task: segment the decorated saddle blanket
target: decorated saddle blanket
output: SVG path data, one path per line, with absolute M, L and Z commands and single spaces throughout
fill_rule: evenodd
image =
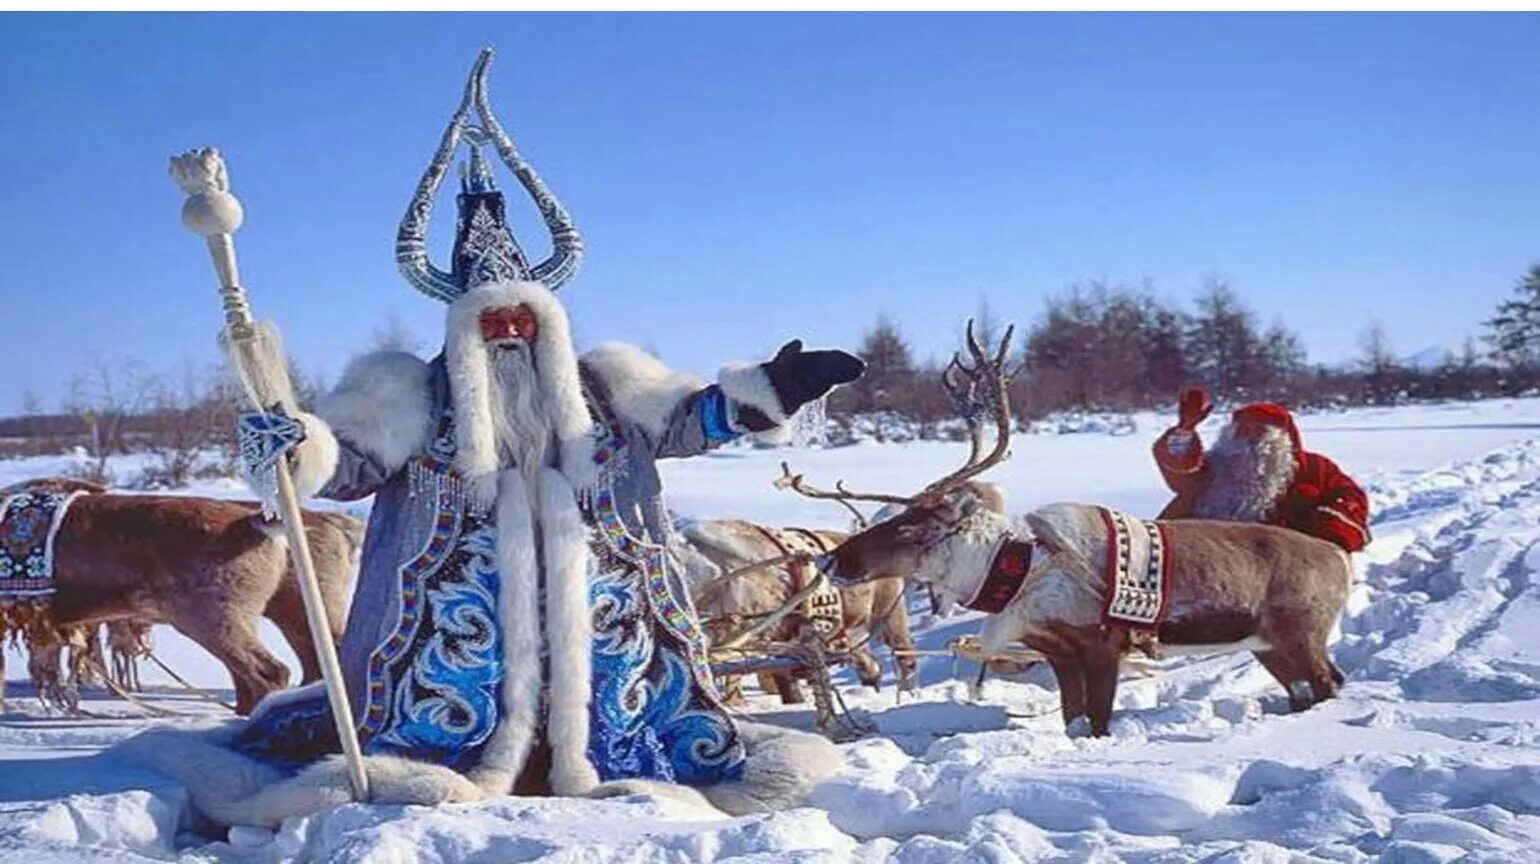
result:
M 13 494 L 0 499 L 0 604 L 46 598 L 55 592 L 53 564 L 54 541 L 72 500 L 82 492 L 58 492 L 32 491 Z
M 1140 519 L 1110 508 L 1100 508 L 1107 531 L 1107 595 L 1102 617 L 1108 623 L 1148 630 L 1154 630 L 1163 620 L 1168 602 L 1172 554 L 1163 526 L 1159 521 Z

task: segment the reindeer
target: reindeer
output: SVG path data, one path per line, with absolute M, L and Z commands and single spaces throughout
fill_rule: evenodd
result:
M 1254 524 L 1195 520 L 1160 522 L 1173 556 L 1165 616 L 1150 635 L 1103 616 L 1108 593 L 1109 533 L 1101 508 L 1078 504 L 1054 504 L 1013 519 L 1006 516 L 1000 498 L 973 479 L 1008 457 L 1010 418 L 1005 360 L 1012 333 L 1009 329 L 992 357 L 978 343 L 969 324 L 967 342 L 971 365 L 954 356 L 942 379 L 968 422 L 972 447 L 964 465 L 910 496 L 853 493 L 843 487 L 820 496 L 903 504 L 903 513 L 854 535 L 819 562 L 821 571 L 837 584 L 860 581 L 873 573 L 901 572 L 936 587 L 948 605 L 959 603 L 991 612 L 980 638 L 986 654 L 1018 641 L 1044 654 L 1057 677 L 1066 727 L 1086 716 L 1093 736 L 1108 734 L 1121 660 L 1131 649 L 1154 650 L 1151 637 L 1163 646 L 1189 646 L 1210 653 L 1249 649 L 1287 691 L 1291 709 L 1300 711 L 1335 695 L 1344 678 L 1329 657 L 1325 642 L 1350 593 L 1352 571 L 1346 554 L 1334 544 L 1285 528 Z M 1001 561 L 1019 563 L 1019 584 L 997 581 Z M 994 420 L 995 444 L 983 453 L 983 415 Z M 811 489 L 796 475 L 793 489 Z
M 113 494 L 69 480 L 47 479 L 6 490 L 33 489 L 88 492 L 73 501 L 54 542 L 54 592 L 46 607 L 32 611 L 27 636 L 40 655 L 76 640 L 75 633 L 93 633 L 98 623 L 127 618 L 170 625 L 218 658 L 227 667 L 235 687 L 237 713 L 247 713 L 263 696 L 288 685 L 289 669 L 262 645 L 256 632 L 260 616 L 273 619 L 301 662 L 305 682 L 318 680 L 320 673 L 285 539 L 264 519 L 255 503 L 186 496 Z M 342 636 L 363 525 L 344 514 L 306 511 L 304 516 L 334 641 Z M 45 673 L 48 660 L 36 660 Z
M 153 650 L 151 623 L 140 619 L 129 618 L 107 621 L 105 642 L 111 657 L 110 677 L 117 686 L 129 692 L 138 692 L 141 688 L 138 670 L 139 661 L 150 656 Z
M 709 577 L 695 580 L 690 588 L 692 600 L 705 620 L 736 620 L 768 614 L 782 607 L 800 587 L 794 562 L 742 572 L 753 563 L 787 557 L 795 553 L 826 553 L 848 538 L 848 532 L 794 528 L 772 529 L 742 519 L 696 520 L 680 527 L 689 548 L 707 561 Z M 870 646 L 870 640 L 880 636 L 885 644 L 898 651 L 914 650 L 904 598 L 904 578 L 889 574 L 840 588 L 840 628 L 848 635 L 865 629 L 865 637 L 847 636 L 855 642 L 849 658 L 861 683 L 878 689 L 882 675 L 881 665 Z M 804 701 L 792 675 L 778 672 L 767 676 L 785 704 Z M 898 655 L 899 690 L 914 689 L 916 661 L 912 655 Z M 778 638 L 791 641 L 796 623 L 788 617 L 776 632 Z

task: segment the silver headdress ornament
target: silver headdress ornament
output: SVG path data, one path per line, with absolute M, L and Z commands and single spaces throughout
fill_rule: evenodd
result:
M 395 255 L 402 273 L 413 286 L 432 297 L 449 303 L 477 285 L 500 280 L 539 280 L 554 292 L 573 276 L 581 260 L 582 240 L 572 219 L 513 143 L 490 109 L 485 79 L 494 51 L 484 47 L 472 70 L 461 102 L 416 189 L 398 230 Z M 490 167 L 482 156 L 481 146 L 489 143 L 534 201 L 552 237 L 552 255 L 532 268 L 508 226 L 503 193 L 496 189 Z M 469 146 L 469 162 L 461 164 L 461 193 L 457 196 L 458 218 L 450 273 L 439 270 L 429 262 L 426 247 L 426 231 L 436 194 L 462 141 Z

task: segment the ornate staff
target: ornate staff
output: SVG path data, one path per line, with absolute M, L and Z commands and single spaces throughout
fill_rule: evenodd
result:
M 264 498 L 264 511 L 277 513 L 283 523 L 300 584 L 307 621 L 356 800 L 369 801 L 369 790 L 353 718 L 304 527 L 298 497 L 285 455 L 303 438 L 303 426 L 291 419 L 298 410 L 276 333 L 271 327 L 254 321 L 245 290 L 240 286 L 232 237 L 243 221 L 242 205 L 229 191 L 227 170 L 216 148 L 206 148 L 171 157 L 171 176 L 187 195 L 181 217 L 187 228 L 205 238 L 219 279 L 225 323 L 221 336 L 256 413 L 242 416 L 239 431 L 242 456 L 252 480 Z

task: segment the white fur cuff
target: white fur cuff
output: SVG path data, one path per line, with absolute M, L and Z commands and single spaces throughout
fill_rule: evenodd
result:
M 785 423 L 788 417 L 772 384 L 762 365 L 757 364 L 735 364 L 724 367 L 719 373 L 718 382 L 724 394 L 734 403 L 735 413 L 737 405 L 749 405 L 760 411 L 773 422 L 778 425 Z M 734 416 L 734 425 L 738 425 Z
M 303 424 L 305 437 L 294 450 L 291 465 L 296 492 L 302 498 L 314 497 L 329 482 L 336 470 L 339 459 L 339 446 L 330 426 L 317 416 L 299 411 L 295 417 Z

